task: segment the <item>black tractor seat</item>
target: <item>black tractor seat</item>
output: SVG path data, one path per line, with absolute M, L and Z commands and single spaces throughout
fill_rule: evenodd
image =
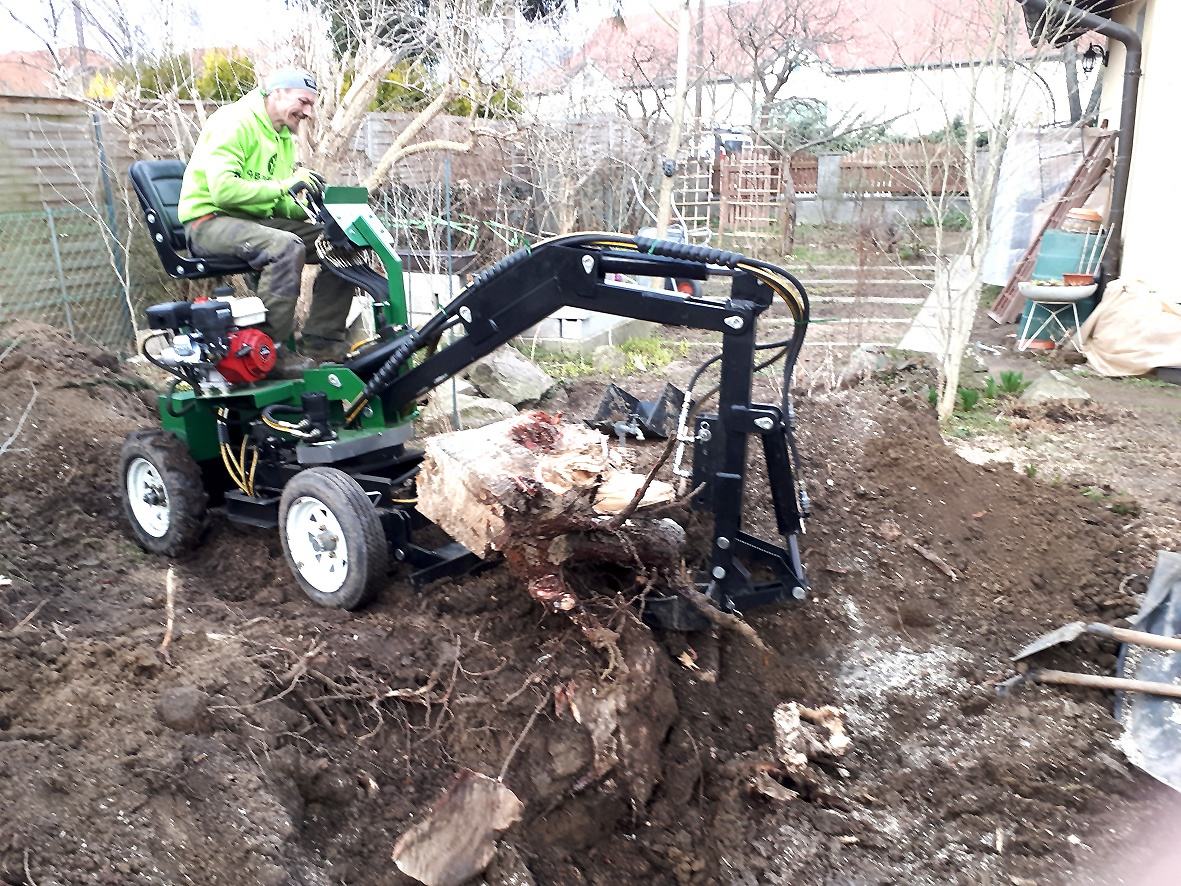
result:
M 189 255 L 183 226 L 178 217 L 178 206 L 185 165 L 179 159 L 163 160 L 144 160 L 133 163 L 129 171 L 133 186 L 142 205 L 152 241 L 166 272 L 172 277 L 180 279 L 199 279 L 248 273 L 254 271 L 247 263 L 228 258 L 197 258 Z

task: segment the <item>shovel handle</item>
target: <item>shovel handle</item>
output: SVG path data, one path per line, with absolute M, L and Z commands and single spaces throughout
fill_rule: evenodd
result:
M 1181 651 L 1181 638 L 1161 636 L 1157 634 L 1116 627 L 1099 623 L 1087 624 L 1086 631 L 1090 633 L 1110 638 L 1122 643 L 1169 651 Z
M 1181 686 L 1168 683 L 1050 670 L 1037 669 L 1030 671 L 1028 676 L 1036 682 L 1048 684 L 1070 685 L 1094 688 L 1139 692 L 1181 699 Z

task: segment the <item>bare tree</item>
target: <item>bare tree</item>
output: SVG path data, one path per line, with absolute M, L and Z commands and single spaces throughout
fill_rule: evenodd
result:
M 728 57 L 717 58 L 715 63 L 720 70 L 728 73 L 750 102 L 750 124 L 756 140 L 773 148 L 778 154 L 783 192 L 783 250 L 789 253 L 793 247 L 796 209 L 794 184 L 790 168 L 791 155 L 797 151 L 817 146 L 875 123 L 861 114 L 843 115 L 831 124 L 824 138 L 808 143 L 799 143 L 773 119 L 773 112 L 785 96 L 792 77 L 805 67 L 824 67 L 829 48 L 846 42 L 850 37 L 850 19 L 837 0 L 753 0 L 726 6 L 726 18 L 737 51 Z
M 939 136 L 918 142 L 922 161 L 914 168 L 913 189 L 924 201 L 927 217 L 934 221 L 935 288 L 928 302 L 927 317 L 934 322 L 934 347 L 940 370 L 937 409 L 941 421 L 949 418 L 957 403 L 961 365 L 979 302 L 982 267 L 1002 159 L 1008 140 L 1030 105 L 1029 96 L 1043 87 L 1030 74 L 1031 67 L 1050 56 L 1045 48 L 1030 54 L 1019 6 L 1007 0 L 969 0 L 931 24 L 933 38 L 928 58 L 906 61 L 914 83 L 925 88 L 924 106 L 940 108 L 945 124 Z M 967 205 L 966 239 L 953 251 L 942 223 L 960 201 L 955 179 L 962 175 Z M 949 64 L 948 58 L 959 58 L 959 63 Z

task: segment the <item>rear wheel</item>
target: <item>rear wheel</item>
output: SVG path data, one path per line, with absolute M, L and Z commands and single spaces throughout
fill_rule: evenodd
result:
M 171 433 L 158 429 L 136 431 L 127 437 L 121 451 L 119 476 L 124 510 L 136 541 L 147 551 L 168 556 L 177 556 L 192 550 L 199 544 L 208 525 L 208 496 L 203 484 L 201 470 L 182 442 Z
M 388 547 L 376 509 L 360 485 L 349 475 L 335 468 L 315 467 L 302 471 L 286 484 L 280 500 L 279 519 L 281 540 L 287 561 L 297 582 L 308 597 L 319 605 L 350 610 L 360 607 L 375 596 L 388 571 Z

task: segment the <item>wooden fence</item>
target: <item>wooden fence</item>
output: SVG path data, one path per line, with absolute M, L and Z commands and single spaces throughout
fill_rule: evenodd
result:
M 841 159 L 841 189 L 845 194 L 859 196 L 888 195 L 892 196 L 957 195 L 966 193 L 967 186 L 962 151 L 941 144 L 921 142 L 910 144 L 887 144 L 870 146 Z

